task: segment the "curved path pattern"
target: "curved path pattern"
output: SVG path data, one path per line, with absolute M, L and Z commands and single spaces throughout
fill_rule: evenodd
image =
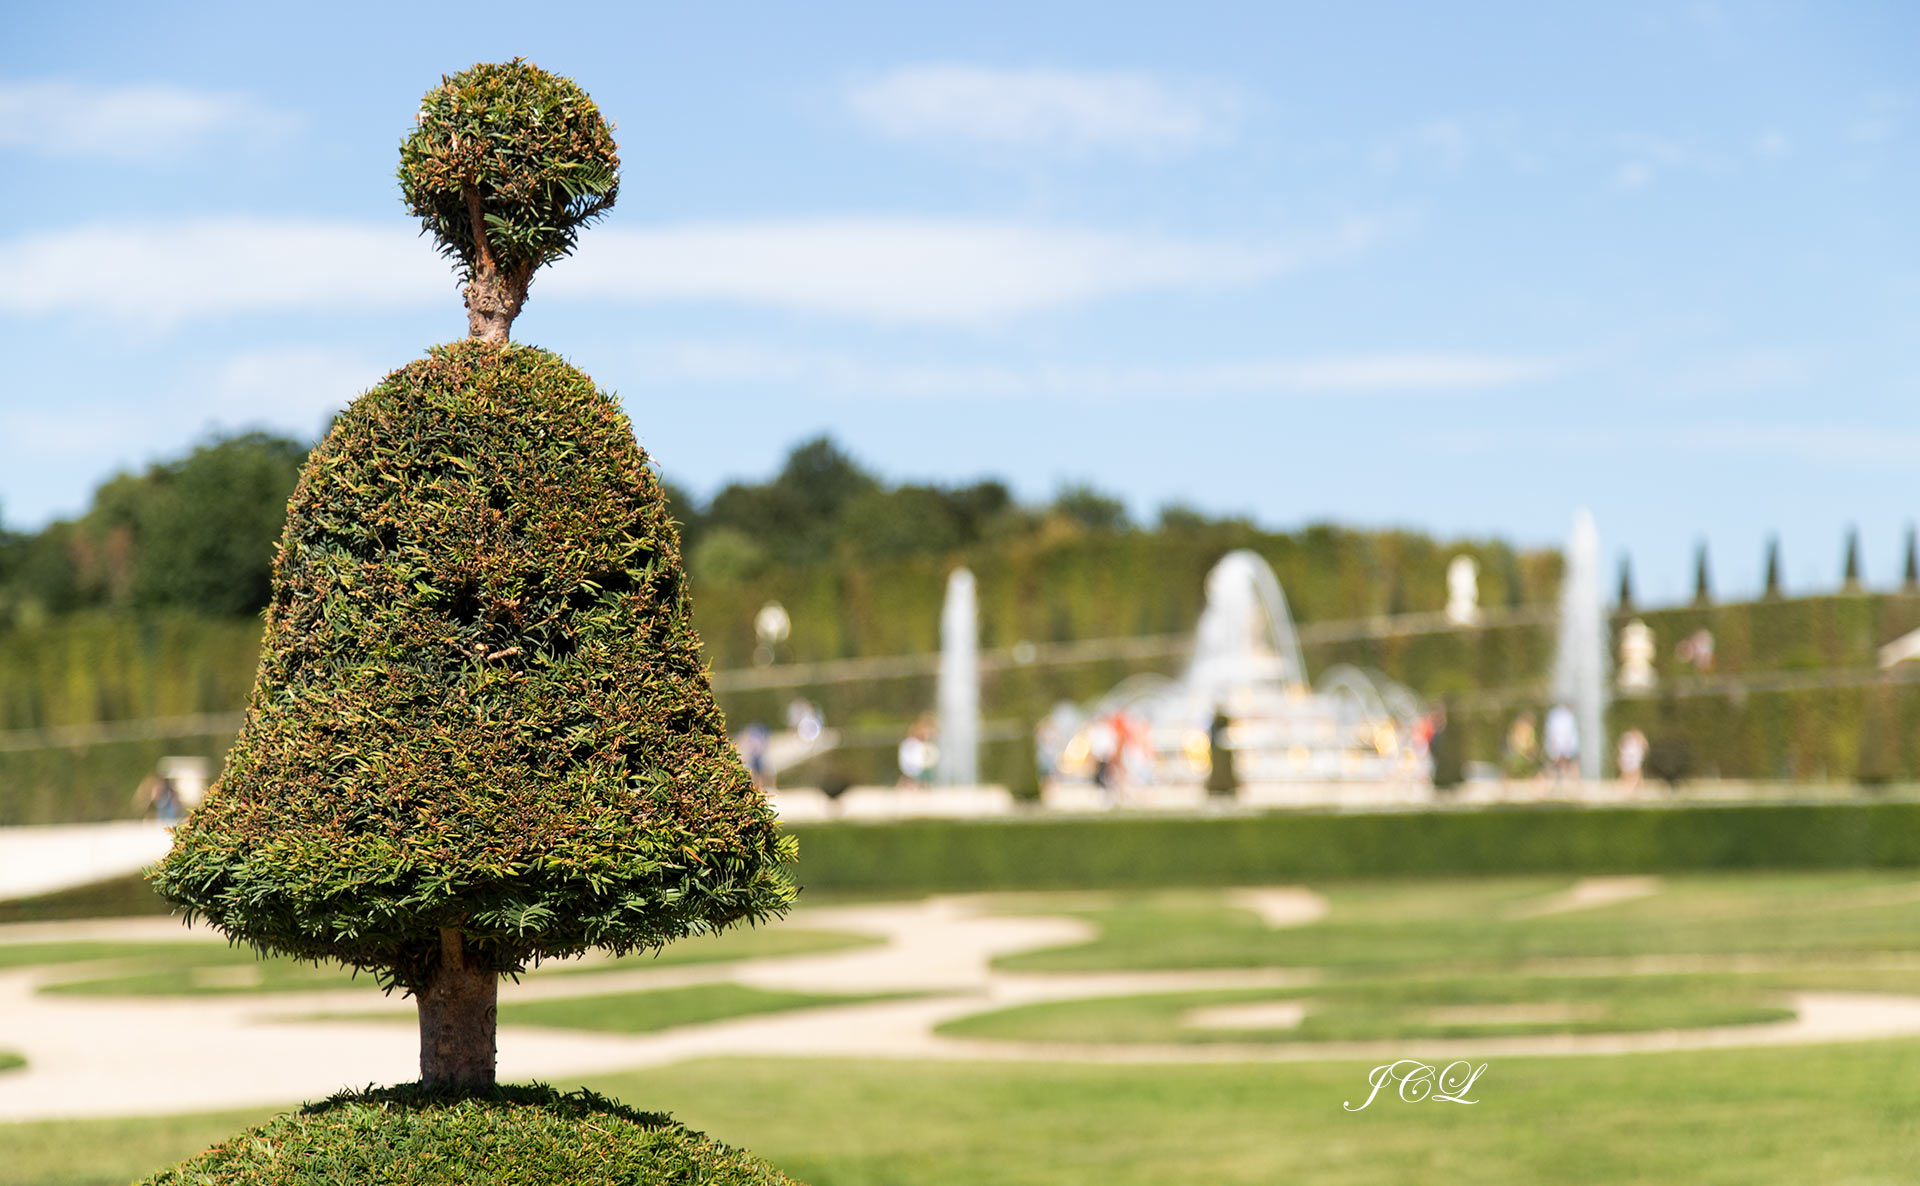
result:
M 937 1035 L 935 1027 L 968 1014 L 1030 1002 L 1221 988 L 1304 986 L 1313 974 L 1297 969 L 1159 973 L 1013 974 L 989 968 L 997 955 L 1085 940 L 1091 929 L 1077 918 L 988 916 L 979 898 L 803 910 L 796 924 L 875 934 L 883 944 L 844 952 L 731 963 L 530 977 L 501 989 L 504 1002 L 728 981 L 761 988 L 840 993 L 911 992 L 925 995 L 734 1019 L 639 1036 L 507 1026 L 500 1033 L 500 1072 L 504 1079 L 559 1079 L 711 1056 L 761 1056 L 1163 1063 L 1588 1054 L 1838 1041 L 1920 1035 L 1920 998 L 1842 993 L 1800 993 L 1793 998 L 1797 1016 L 1787 1022 L 1688 1031 L 1283 1045 L 1082 1045 L 964 1040 Z M 59 972 L 42 968 L 0 973 L 0 1047 L 27 1055 L 28 1068 L 0 1075 L 0 1120 L 198 1111 L 314 1099 L 344 1087 L 416 1078 L 417 1040 L 411 1026 L 385 1021 L 297 1021 L 313 1013 L 389 1011 L 411 1016 L 412 1001 L 359 991 L 179 998 L 101 998 L 37 994 L 36 987 Z M 0 928 L 0 943 L 57 939 L 205 938 L 165 919 Z M 1298 891 L 1267 891 L 1270 923 L 1307 922 L 1317 908 Z

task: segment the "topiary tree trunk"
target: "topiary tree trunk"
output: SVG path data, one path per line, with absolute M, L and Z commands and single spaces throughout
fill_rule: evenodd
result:
M 430 1087 L 484 1088 L 495 1084 L 498 975 L 470 957 L 458 928 L 440 928 L 440 958 L 428 972 L 423 985 L 417 991 L 422 1083 Z

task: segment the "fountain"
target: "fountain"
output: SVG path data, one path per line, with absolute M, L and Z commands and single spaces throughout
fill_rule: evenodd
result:
M 1426 790 L 1429 763 L 1410 741 L 1423 709 L 1411 693 L 1383 678 L 1346 666 L 1332 668 L 1311 685 L 1289 609 L 1274 572 L 1258 554 L 1243 550 L 1227 554 L 1209 573 L 1191 661 L 1178 681 L 1154 675 L 1133 676 L 1082 713 L 1070 730 L 1056 725 L 1041 736 L 1059 802 L 1101 806 L 1119 796 L 1138 803 L 1175 804 L 1203 800 L 1214 751 L 1230 753 L 1234 780 L 1243 801 L 1274 803 L 1351 802 L 1380 796 L 1417 797 Z
M 962 566 L 950 573 L 941 618 L 941 651 L 938 678 L 939 754 L 936 780 L 943 786 L 975 786 L 978 782 L 978 751 L 980 714 L 977 601 L 974 576 Z
M 1592 782 L 1601 778 L 1607 746 L 1605 716 L 1609 697 L 1608 658 L 1608 629 L 1602 602 L 1598 536 L 1592 516 L 1584 509 L 1576 513 L 1566 552 L 1552 690 L 1557 702 L 1572 708 L 1578 732 L 1578 759 L 1581 779 Z

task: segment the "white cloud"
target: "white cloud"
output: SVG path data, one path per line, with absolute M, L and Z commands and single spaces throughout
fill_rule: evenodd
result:
M 646 351 L 640 368 L 650 382 L 775 382 L 816 384 L 834 393 L 858 396 L 1012 398 L 1041 396 L 1071 398 L 1168 398 L 1230 396 L 1458 392 L 1509 387 L 1548 378 L 1566 369 L 1560 360 L 1527 356 L 1407 352 L 1297 359 L 1266 359 L 1168 366 L 917 364 L 884 363 L 842 354 L 771 349 L 750 343 L 678 343 Z
M 535 283 L 536 298 L 648 301 L 691 300 L 732 302 L 888 322 L 942 325 L 980 324 L 1130 293 L 1248 284 L 1365 249 L 1384 232 L 1381 223 L 1361 218 L 1293 243 L 1195 239 L 1004 222 L 897 218 L 849 218 L 681 225 L 648 230 L 602 230 L 591 234 L 579 256 L 561 262 Z M 452 272 L 425 241 L 403 227 L 244 217 L 89 226 L 0 241 L 0 313 L 95 315 L 158 329 L 196 318 L 257 311 L 390 308 L 456 300 Z
M 1219 142 L 1231 137 L 1240 104 L 1228 89 L 1210 85 L 1172 82 L 1143 73 L 991 68 L 953 64 L 928 64 L 898 69 L 849 87 L 844 99 L 858 121 L 888 138 L 919 141 L 954 141 L 982 145 L 1079 150 L 1112 149 L 1153 152 Z
M 426 243 L 402 226 L 378 229 L 349 223 L 243 217 L 99 225 L 31 234 L 0 244 L 0 274 L 11 278 L 0 290 L 0 313 L 75 313 L 98 316 L 150 328 L 166 328 L 191 319 L 249 311 L 410 305 L 433 299 L 446 300 L 452 288 L 451 274 Z
M 11 148 L 55 156 L 140 160 L 165 157 L 209 138 L 225 136 L 271 136 L 291 123 L 289 116 L 265 107 L 243 95 L 193 90 L 169 85 L 98 87 L 63 81 L 0 81 L 0 149 Z

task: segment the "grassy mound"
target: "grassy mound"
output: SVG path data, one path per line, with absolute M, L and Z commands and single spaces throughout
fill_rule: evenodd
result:
M 309 1186 L 314 1183 L 359 1183 L 395 1186 L 460 1183 L 518 1186 L 570 1183 L 639 1186 L 698 1183 L 702 1186 L 792 1186 L 793 1180 L 745 1152 L 722 1145 L 659 1114 L 640 1113 L 587 1090 L 565 1095 L 541 1085 L 501 1087 L 482 1095 L 431 1092 L 413 1085 L 344 1093 L 243 1133 L 145 1181 L 144 1186 Z

